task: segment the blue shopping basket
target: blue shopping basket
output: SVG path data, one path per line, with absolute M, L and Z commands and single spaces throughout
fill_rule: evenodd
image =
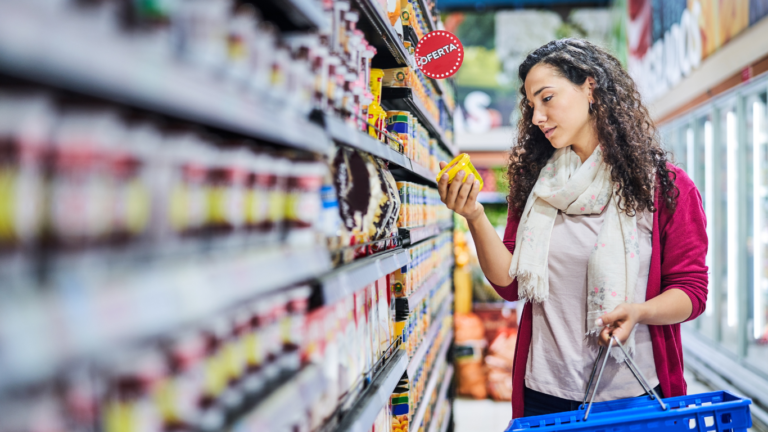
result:
M 583 403 L 578 410 L 547 415 L 519 418 L 512 421 L 505 432 L 538 432 L 561 431 L 624 432 L 646 431 L 713 432 L 746 432 L 752 425 L 750 410 L 751 399 L 743 398 L 726 391 L 720 391 L 661 399 L 649 385 L 622 345 L 614 337 L 608 347 L 615 341 L 625 354 L 625 362 L 648 394 L 647 396 L 594 403 L 594 398 L 602 373 L 601 369 L 589 406 L 586 402 L 600 357 L 605 350 L 601 348 L 591 375 Z M 603 370 L 608 357 L 607 353 L 603 365 Z

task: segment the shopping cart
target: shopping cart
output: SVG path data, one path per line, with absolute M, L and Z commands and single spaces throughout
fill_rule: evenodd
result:
M 578 410 L 547 415 L 519 418 L 512 421 L 505 432 L 591 431 L 596 432 L 631 432 L 649 430 L 656 432 L 668 431 L 703 432 L 725 431 L 732 432 L 747 431 L 752 425 L 749 405 L 752 401 L 725 391 L 721 391 L 660 399 L 651 387 L 623 346 L 616 338 L 612 337 L 607 350 L 601 347 L 590 377 L 584 401 Z M 646 392 L 647 396 L 594 403 L 594 398 L 612 346 L 614 342 L 620 347 L 625 356 L 625 363 Z M 586 403 L 600 358 L 606 353 L 590 402 Z

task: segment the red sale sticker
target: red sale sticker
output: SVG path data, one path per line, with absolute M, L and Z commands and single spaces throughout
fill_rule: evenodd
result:
M 422 72 L 427 76 L 434 79 L 444 79 L 452 76 L 457 72 L 463 61 L 464 57 L 464 51 L 463 46 L 457 37 L 446 31 L 442 30 L 438 30 L 429 33 L 422 38 L 419 42 L 416 49 L 416 58 L 417 64 Z

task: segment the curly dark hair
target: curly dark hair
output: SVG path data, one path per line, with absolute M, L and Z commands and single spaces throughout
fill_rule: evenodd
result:
M 650 117 L 633 80 L 615 57 L 596 45 L 580 39 L 565 39 L 550 42 L 530 53 L 519 67 L 520 91 L 522 97 L 520 101 L 521 117 L 519 121 L 517 142 L 511 151 L 507 173 L 510 187 L 508 202 L 512 210 L 518 213 L 522 211 L 541 170 L 553 154 L 555 150 L 538 126 L 532 124 L 533 108 L 529 106 L 524 83 L 529 72 L 536 65 L 542 63 L 552 67 L 575 85 L 581 85 L 591 76 L 596 84 L 593 93 L 594 100 L 591 115 L 595 125 L 599 142 L 604 152 L 604 160 L 612 167 L 611 174 L 612 180 L 619 185 L 620 207 L 630 216 L 643 211 L 655 212 L 654 197 L 654 182 L 658 181 L 667 208 L 674 212 L 679 191 L 675 184 L 676 174 L 668 168 L 668 155 L 661 147 L 656 128 Z

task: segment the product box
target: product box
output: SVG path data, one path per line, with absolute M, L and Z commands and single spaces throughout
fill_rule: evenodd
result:
M 377 280 L 376 285 L 378 301 L 378 321 L 379 343 L 379 355 L 380 357 L 386 354 L 388 348 L 392 342 L 390 330 L 390 321 L 391 317 L 389 309 L 390 305 L 390 293 L 387 276 L 386 276 Z
M 383 87 L 411 87 L 412 85 L 411 73 L 409 67 L 405 67 L 399 68 L 384 69 L 384 75 L 382 81 Z

